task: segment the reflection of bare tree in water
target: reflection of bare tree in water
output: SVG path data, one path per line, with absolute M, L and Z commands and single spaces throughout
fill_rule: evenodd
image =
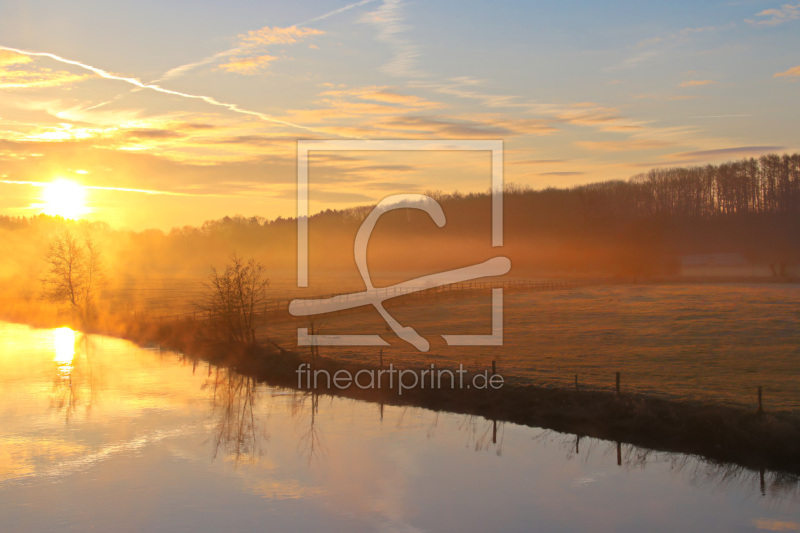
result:
M 467 447 L 473 447 L 475 451 L 488 451 L 493 449 L 498 456 L 502 456 L 504 433 L 504 423 L 493 420 L 488 420 L 482 417 L 473 415 L 458 416 L 456 425 L 458 429 L 465 432 L 467 436 Z M 397 429 L 402 429 L 404 425 L 406 416 L 420 415 L 423 419 L 430 413 L 431 419 L 426 428 L 426 437 L 432 440 L 438 428 L 441 412 L 405 406 L 401 410 L 396 425 Z
M 269 439 L 268 435 L 264 432 L 259 433 L 255 412 L 255 406 L 257 399 L 257 382 L 252 378 L 239 374 L 233 370 L 225 368 L 217 368 L 209 376 L 203 388 L 211 391 L 213 408 L 216 419 L 216 427 L 214 438 L 213 458 L 216 458 L 221 451 L 225 454 L 231 456 L 237 464 L 244 459 L 254 460 L 265 452 L 261 444 Z
M 319 410 L 319 405 L 320 395 L 313 391 L 309 391 L 295 396 L 291 406 L 291 413 L 293 418 L 298 417 L 307 410 L 309 411 L 309 428 L 301 434 L 298 446 L 298 450 L 307 456 L 309 465 L 322 454 L 324 455 L 325 449 L 320 430 L 317 424 L 317 417 Z
M 55 337 L 55 350 L 53 382 L 50 397 L 50 406 L 59 411 L 63 410 L 67 421 L 72 420 L 78 406 L 84 405 L 88 414 L 96 399 L 97 390 L 92 360 L 92 355 L 94 351 L 94 343 L 89 335 L 83 334 L 76 336 L 74 332 L 67 327 L 54 331 Z
M 761 470 L 756 470 L 735 464 L 714 462 L 698 456 L 672 452 L 659 451 L 628 444 L 603 440 L 575 435 L 565 435 L 548 430 L 544 430 L 533 439 L 540 442 L 556 440 L 561 448 L 567 449 L 567 459 L 577 458 L 586 463 L 590 456 L 598 451 L 610 462 L 615 456 L 617 465 L 626 470 L 643 470 L 649 465 L 666 463 L 673 472 L 685 475 L 691 484 L 697 486 L 712 486 L 720 488 L 752 487 L 757 489 L 762 496 L 775 500 L 793 500 L 800 501 L 800 476 L 785 472 Z
M 504 435 L 504 423 L 493 420 L 489 420 L 473 415 L 462 417 L 458 427 L 468 434 L 468 445 L 473 444 L 475 451 L 488 451 L 493 448 L 497 456 L 502 456 L 502 452 Z

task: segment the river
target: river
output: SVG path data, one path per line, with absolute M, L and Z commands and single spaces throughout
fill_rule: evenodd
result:
M 198 363 L 177 353 L 140 347 L 119 339 L 84 335 L 66 328 L 40 329 L 0 322 L 0 531 L 202 532 L 235 531 L 623 531 L 800 531 L 800 495 L 796 477 L 706 462 L 698 458 L 473 417 L 407 407 L 395 407 L 268 387 L 229 370 Z

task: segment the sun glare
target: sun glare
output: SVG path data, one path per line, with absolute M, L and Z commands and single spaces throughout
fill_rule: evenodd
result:
M 69 180 L 63 179 L 58 179 L 44 186 L 43 195 L 43 206 L 45 214 L 53 216 L 59 216 L 72 219 L 79 217 L 87 212 L 86 201 L 86 189 L 82 186 Z
M 75 332 L 70 328 L 66 327 L 56 328 L 53 332 L 54 336 L 55 361 L 60 364 L 70 364 L 73 360 L 75 352 Z

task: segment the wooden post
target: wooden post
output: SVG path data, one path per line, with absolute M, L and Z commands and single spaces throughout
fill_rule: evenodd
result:
M 621 442 L 619 441 L 616 442 L 617 460 L 617 465 L 620 466 L 622 465 L 622 461 Z
M 579 391 L 578 376 L 576 373 L 574 376 L 574 381 L 576 393 L 577 392 Z
M 760 477 L 760 491 L 762 496 L 766 495 L 765 471 L 762 467 L 761 468 L 759 473 Z
M 620 372 L 616 372 L 616 394 L 620 396 L 621 390 L 621 377 Z
M 492 375 L 493 377 L 496 373 L 496 364 L 495 360 L 492 360 Z
M 496 444 L 497 442 L 497 424 L 496 420 L 493 420 L 493 433 L 492 440 L 493 444 Z
M 757 390 L 758 402 L 758 411 L 757 409 L 758 414 L 763 414 L 764 412 L 763 408 L 762 395 L 762 386 L 758 386 Z

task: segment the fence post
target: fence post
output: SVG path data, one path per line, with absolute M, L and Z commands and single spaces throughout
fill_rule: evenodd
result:
M 495 360 L 492 360 L 492 375 L 493 377 L 496 373 L 496 364 Z
M 758 404 L 758 408 L 757 413 L 759 414 L 763 414 L 764 412 L 763 408 L 762 395 L 762 386 L 758 386 L 757 390 Z
M 621 379 L 620 372 L 616 372 L 616 394 L 619 395 L 620 395 L 621 391 L 621 387 L 620 385 Z
M 576 373 L 574 376 L 574 381 L 576 393 L 577 392 L 579 391 L 578 376 Z

